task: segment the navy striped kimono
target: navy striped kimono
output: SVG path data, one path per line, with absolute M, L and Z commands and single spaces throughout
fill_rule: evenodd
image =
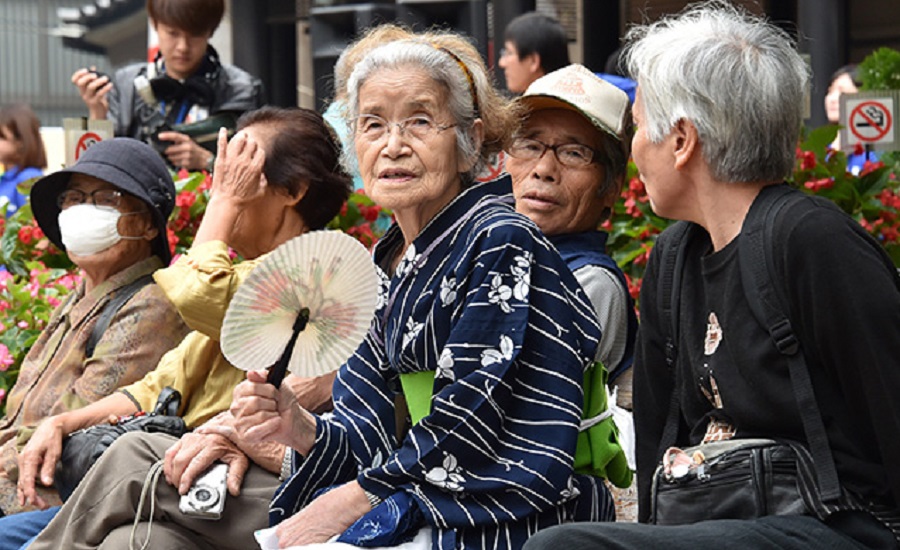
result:
M 530 533 L 565 521 L 614 520 L 613 500 L 600 479 L 573 473 L 572 464 L 581 412 L 583 371 L 592 361 L 601 335 L 591 305 L 565 263 L 532 222 L 512 209 L 508 177 L 468 188 L 433 219 L 409 247 L 383 291 L 373 324 L 363 344 L 341 369 L 334 387 L 334 415 L 317 420 L 317 441 L 305 460 L 296 455 L 293 476 L 276 492 L 269 514 L 273 525 L 297 512 L 324 487 L 356 479 L 365 490 L 386 499 L 401 492 L 424 523 L 433 527 L 433 548 L 521 548 Z M 394 400 L 400 389 L 398 373 L 436 370 L 431 412 L 397 441 Z M 403 237 L 396 224 L 377 245 L 374 256 L 379 265 L 390 265 L 391 252 L 402 248 Z

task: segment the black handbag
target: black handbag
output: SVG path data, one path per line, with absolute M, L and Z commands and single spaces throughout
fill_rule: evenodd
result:
M 814 480 L 800 478 L 805 470 L 799 467 L 798 454 L 806 451 L 800 446 L 767 439 L 733 439 L 725 441 L 714 442 L 684 449 L 669 448 L 662 463 L 657 467 L 652 481 L 651 522 L 662 525 L 681 525 L 709 519 L 751 519 L 769 515 L 790 515 L 810 513 L 800 487 L 808 487 Z
M 94 463 L 98 460 L 104 451 L 119 437 L 127 432 L 138 431 L 167 434 L 179 437 L 187 431 L 184 421 L 177 413 L 181 397 L 177 390 L 166 387 L 161 392 L 153 412 L 148 414 L 141 414 L 120 418 L 114 423 L 98 425 L 74 432 L 64 439 L 61 457 L 57 464 L 54 484 L 62 500 L 66 501 Z

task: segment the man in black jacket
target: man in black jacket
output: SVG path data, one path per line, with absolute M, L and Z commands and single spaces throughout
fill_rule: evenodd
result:
M 153 144 L 174 167 L 195 170 L 212 168 L 214 156 L 211 150 L 203 147 L 185 133 L 172 131 L 176 125 L 197 122 L 219 115 L 221 120 L 216 125 L 233 126 L 240 113 L 258 108 L 263 104 L 262 84 L 258 79 L 236 67 L 220 63 L 217 53 L 209 44 L 209 40 L 221 21 L 224 11 L 224 0 L 146 0 L 150 22 L 158 35 L 159 51 L 153 62 L 132 64 L 116 71 L 112 78 L 88 69 L 80 69 L 73 74 L 72 81 L 77 87 L 92 119 L 110 119 L 115 123 L 115 135 L 133 137 Z M 210 135 L 215 136 L 217 128 L 211 128 Z
M 634 367 L 634 405 L 640 521 L 659 524 L 571 524 L 538 533 L 526 546 L 527 550 L 626 548 L 704 549 L 732 548 L 825 549 L 898 548 L 887 518 L 871 512 L 893 512 L 894 529 L 900 496 L 900 409 L 896 395 L 900 394 L 900 293 L 895 270 L 882 247 L 832 204 L 786 187 L 781 181 L 793 170 L 809 70 L 785 32 L 724 2 L 704 2 L 677 15 L 629 32 L 628 68 L 639 83 L 633 113 L 637 127 L 632 152 L 656 214 L 693 224 L 678 224 L 662 234 L 650 257 L 641 292 L 641 325 Z M 753 513 L 753 505 L 723 513 L 733 494 L 713 496 L 718 482 L 712 448 L 760 439 L 797 441 L 814 452 L 812 477 L 791 466 L 777 472 L 790 482 L 782 486 L 809 489 L 809 477 L 819 480 L 818 487 L 782 508 Z M 747 283 L 746 269 L 766 264 L 744 255 L 758 243 L 772 260 L 770 272 L 778 303 L 790 321 L 810 382 L 797 384 L 795 361 L 782 354 L 754 309 L 758 296 Z M 651 513 L 654 472 L 664 462 L 660 484 L 687 497 L 665 517 Z M 788 200 L 758 242 L 754 228 L 774 195 Z M 854 510 L 828 497 L 827 464 L 833 464 L 845 499 L 855 498 Z M 750 482 L 751 467 L 729 469 L 746 482 L 732 492 L 755 499 L 756 486 Z M 682 242 L 680 281 L 667 277 L 670 253 L 677 245 Z M 667 300 L 677 294 L 677 314 L 667 314 Z M 804 386 L 815 396 L 812 409 L 805 406 Z M 680 241 L 673 237 L 683 227 L 691 228 Z M 816 507 L 816 494 L 833 508 Z M 824 447 L 826 462 L 814 454 Z M 817 425 L 822 436 L 808 437 Z

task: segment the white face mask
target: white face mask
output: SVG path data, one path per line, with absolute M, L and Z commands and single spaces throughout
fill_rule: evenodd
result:
M 142 240 L 144 237 L 127 237 L 119 234 L 117 224 L 121 216 L 142 213 L 136 212 L 123 214 L 116 209 L 107 207 L 99 207 L 93 204 L 85 203 L 72 206 L 60 212 L 58 220 L 62 241 L 66 248 L 67 252 L 81 256 L 89 256 L 106 250 L 123 239 L 130 240 Z

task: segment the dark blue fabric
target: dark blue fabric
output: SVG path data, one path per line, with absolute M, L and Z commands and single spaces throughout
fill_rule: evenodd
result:
M 424 520 L 414 500 L 406 492 L 398 492 L 383 501 L 371 511 L 358 520 L 342 534 L 338 537 L 337 541 L 361 547 L 387 547 L 396 546 L 409 541 L 414 537 Z
M 41 511 L 24 512 L 0 518 L 0 550 L 18 550 L 25 547 L 46 527 L 59 511 L 61 507 L 57 506 Z

